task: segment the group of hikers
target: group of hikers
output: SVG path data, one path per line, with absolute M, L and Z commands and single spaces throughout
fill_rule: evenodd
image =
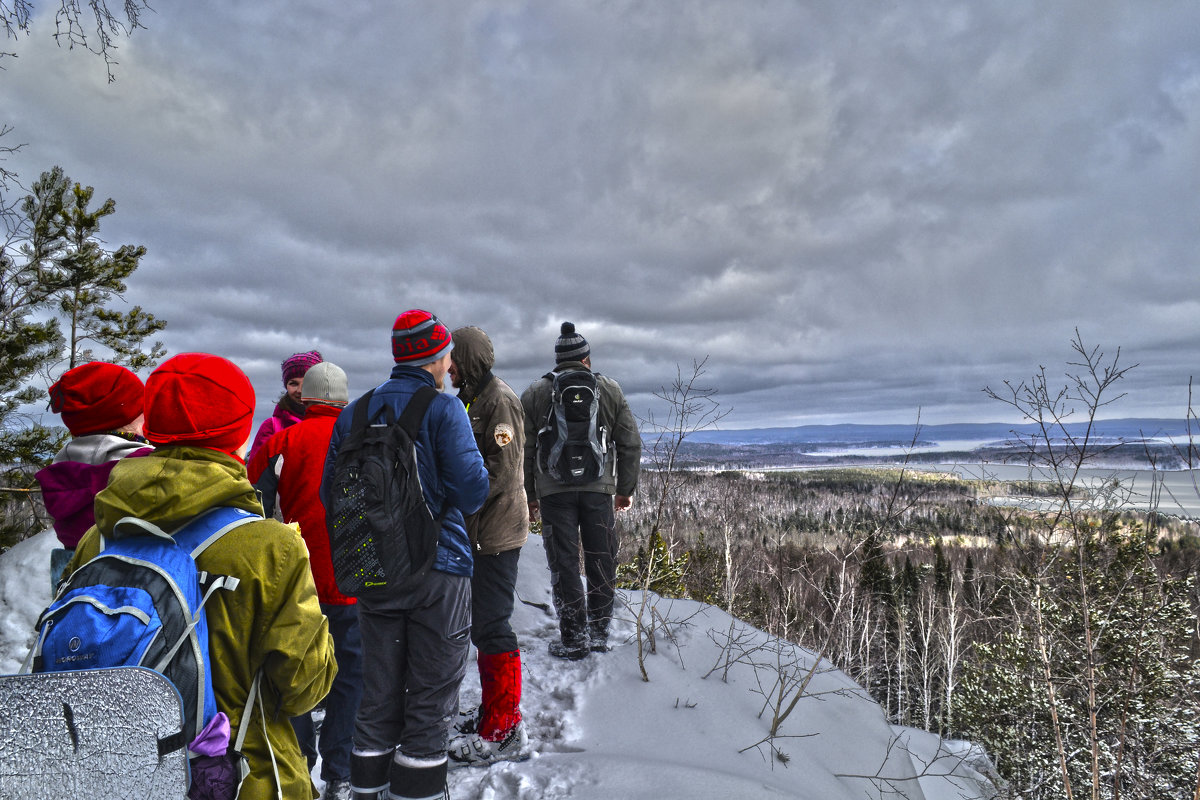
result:
M 401 312 L 391 330 L 393 365 L 389 379 L 352 401 L 345 372 L 313 349 L 282 361 L 284 393 L 250 444 L 256 394 L 246 374 L 228 359 L 205 353 L 180 353 L 157 367 L 144 382 L 122 366 L 95 361 L 69 370 L 50 388 L 50 403 L 73 437 L 38 478 L 63 549 L 52 556 L 59 605 L 70 605 L 77 582 L 110 542 L 152 531 L 180 538 L 218 510 L 235 516 L 192 552 L 198 575 L 232 577 L 202 600 L 214 708 L 199 716 L 189 734 L 190 798 L 316 798 L 311 774 L 319 754 L 325 798 L 446 798 L 449 763 L 482 764 L 528 757 L 530 739 L 521 715 L 521 654 L 512 624 L 519 555 L 533 521 L 540 521 L 560 635 L 548 648 L 554 657 L 576 661 L 608 650 L 618 546 L 614 511 L 629 508 L 637 485 L 641 444 L 635 420 L 618 383 L 591 370 L 590 345 L 567 321 L 554 344 L 554 367 L 520 396 L 492 372 L 495 359 L 491 338 L 479 327 L 448 328 L 427 310 Z M 411 529 L 395 521 L 403 497 L 359 489 L 375 485 L 364 464 L 365 441 L 410 442 L 408 458 L 415 462 L 411 496 L 436 540 L 425 559 L 411 542 L 409 575 L 384 579 L 379 560 Z M 460 712 L 459 695 L 471 645 L 475 646 L 482 699 L 478 708 Z M 346 533 L 365 527 L 375 533 L 346 543 Z M 311 712 L 324 699 L 324 717 L 318 732 Z M 399 451 L 382 469 L 407 462 Z

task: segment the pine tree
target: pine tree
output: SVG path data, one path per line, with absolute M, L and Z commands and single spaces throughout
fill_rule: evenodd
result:
M 977 642 L 955 702 L 955 717 L 971 739 L 985 743 L 1016 792 L 1027 798 L 1087 797 L 1190 797 L 1195 788 L 1196 752 L 1200 742 L 1200 709 L 1193 694 L 1198 672 L 1189 650 L 1197 619 L 1188 597 L 1196 589 L 1192 581 L 1162 580 L 1154 567 L 1151 542 L 1139 524 L 1128 526 L 1096 526 L 1092 536 L 1070 558 L 1056 559 L 1047 573 L 1013 572 L 1004 582 L 1000 600 L 1015 612 L 995 642 Z M 1044 664 L 1050 658 L 1054 693 L 1048 692 Z M 1058 736 L 1070 757 L 1063 762 L 1056 756 Z M 1028 612 L 1035 602 L 1040 606 L 1037 617 Z
M 117 203 L 109 197 L 97 209 L 89 209 L 94 193 L 93 187 L 70 182 L 58 166 L 42 175 L 25 205 L 26 215 L 46 228 L 57 269 L 57 287 L 54 293 L 65 326 L 67 370 L 99 357 L 89 345 L 104 347 L 103 358 L 136 370 L 154 366 L 165 353 L 162 343 L 157 341 L 147 347 L 145 341 L 166 326 L 138 305 L 124 312 L 107 307 L 127 290 L 126 279 L 137 269 L 146 249 L 142 246 L 124 245 L 112 252 L 104 250 L 98 238 L 101 219 L 115 213 Z
M 619 565 L 617 573 L 617 584 L 618 588 L 648 590 L 662 597 L 679 598 L 688 596 L 685 580 L 692 551 L 675 555 L 661 534 L 656 531 L 650 535 L 647 545 L 639 546 L 637 554 L 631 563 Z
M 111 253 L 103 249 L 97 236 L 101 219 L 115 212 L 115 202 L 109 198 L 97 210 L 88 209 L 95 190 L 71 182 L 59 167 L 54 167 L 33 184 L 31 192 L 21 203 L 19 223 L 0 249 L 0 549 L 28 530 L 39 515 L 33 472 L 47 461 L 61 445 L 66 433 L 60 428 L 45 427 L 27 410 L 46 397 L 34 378 L 47 385 L 56 373 L 97 357 L 139 369 L 153 366 L 166 352 L 159 341 L 146 348 L 144 341 L 166 324 L 137 306 L 124 313 L 107 307 L 126 292 L 126 279 L 135 271 L 146 248 L 126 245 Z M 60 312 L 68 334 L 53 316 Z M 88 345 L 104 348 L 98 355 Z
M 62 443 L 62 433 L 39 424 L 21 412 L 22 408 L 40 400 L 45 393 L 29 382 L 55 359 L 62 343 L 57 321 L 39 316 L 59 284 L 57 271 L 52 262 L 57 237 L 53 225 L 54 198 L 50 197 L 39 207 L 49 209 L 48 216 L 28 216 L 0 249 L 0 550 L 11 545 L 24 530 L 23 520 L 37 515 L 38 503 L 33 495 L 34 483 L 32 466 L 44 463 Z
M 946 558 L 940 539 L 935 541 L 934 552 L 935 559 L 934 568 L 934 587 L 938 598 L 943 600 L 949 596 L 952 580 L 952 576 L 949 564 Z

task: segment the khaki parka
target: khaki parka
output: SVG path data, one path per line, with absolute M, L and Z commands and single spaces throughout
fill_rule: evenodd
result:
M 465 519 L 474 552 L 479 555 L 491 555 L 522 547 L 528 538 L 529 523 L 524 484 L 523 462 L 525 439 L 524 415 L 519 399 L 509 386 L 490 372 L 494 362 L 493 346 L 485 332 L 473 326 L 453 331 L 454 348 L 451 354 L 460 385 L 459 397 L 466 405 L 476 443 L 484 459 L 489 479 L 489 495 L 481 510 Z
M 213 684 L 218 709 L 228 716 L 235 736 L 255 673 L 263 669 L 262 704 L 252 710 L 243 750 L 252 767 L 239 796 L 240 800 L 264 800 L 277 796 L 267 737 L 277 762 L 283 798 L 317 797 L 289 718 L 310 710 L 328 693 L 337 669 L 327 620 L 321 613 L 303 541 L 295 530 L 274 520 L 248 523 L 229 532 L 200 555 L 197 567 L 211 573 L 238 577 L 241 583 L 234 591 L 219 591 L 206 603 Z M 159 448 L 147 456 L 124 459 L 113 469 L 108 486 L 95 497 L 96 525 L 84 535 L 68 568 L 72 571 L 98 553 L 99 533 L 111 534 L 114 524 L 125 516 L 136 516 L 170 532 L 212 506 L 231 506 L 262 514 L 262 507 L 239 459 L 207 448 L 174 446 Z

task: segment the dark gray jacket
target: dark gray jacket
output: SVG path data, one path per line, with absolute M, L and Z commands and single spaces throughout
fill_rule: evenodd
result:
M 609 377 L 596 373 L 599 397 L 598 423 L 607 428 L 609 442 L 606 455 L 605 468 L 597 481 L 579 486 L 561 484 L 538 468 L 537 433 L 546 422 L 552 400 L 552 379 L 545 376 L 531 384 L 520 397 L 525 414 L 525 490 L 530 503 L 539 497 L 569 491 L 585 491 L 632 496 L 636 490 L 639 475 L 642 442 L 636 422 L 619 384 Z M 556 365 L 554 372 L 589 368 L 577 361 L 567 361 Z

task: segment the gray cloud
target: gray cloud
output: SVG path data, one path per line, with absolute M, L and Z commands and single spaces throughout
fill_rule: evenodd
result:
M 653 407 L 652 391 L 693 360 L 709 357 L 707 381 L 734 410 L 726 426 L 851 421 L 950 421 L 1004 416 L 980 389 L 1065 364 L 1073 331 L 1137 363 L 1115 415 L 1182 414 L 1200 330 L 1197 268 L 1200 9 L 1179 1 L 1134 8 L 1114 1 L 957 3 L 929 0 L 888 7 L 860 1 L 808 8 L 789 2 L 445 3 L 383 8 L 371 3 L 270 2 L 163 8 L 119 50 L 118 82 L 109 86 L 97 61 L 53 46 L 43 21 L 3 71 L 4 119 L 29 146 L 7 163 L 28 181 L 55 163 L 119 204 L 103 231 L 109 243 L 143 242 L 150 250 L 128 296 L 171 323 L 164 338 L 172 351 L 204 349 L 234 358 L 256 382 L 264 416 L 279 390 L 278 361 L 313 346 L 348 369 L 354 390 L 364 390 L 387 372 L 390 321 L 405 307 L 429 307 L 453 326 L 477 323 L 495 339 L 500 373 L 519 390 L 548 367 L 559 322 L 571 319 L 592 343 L 598 369 L 621 380 L 639 414 Z

